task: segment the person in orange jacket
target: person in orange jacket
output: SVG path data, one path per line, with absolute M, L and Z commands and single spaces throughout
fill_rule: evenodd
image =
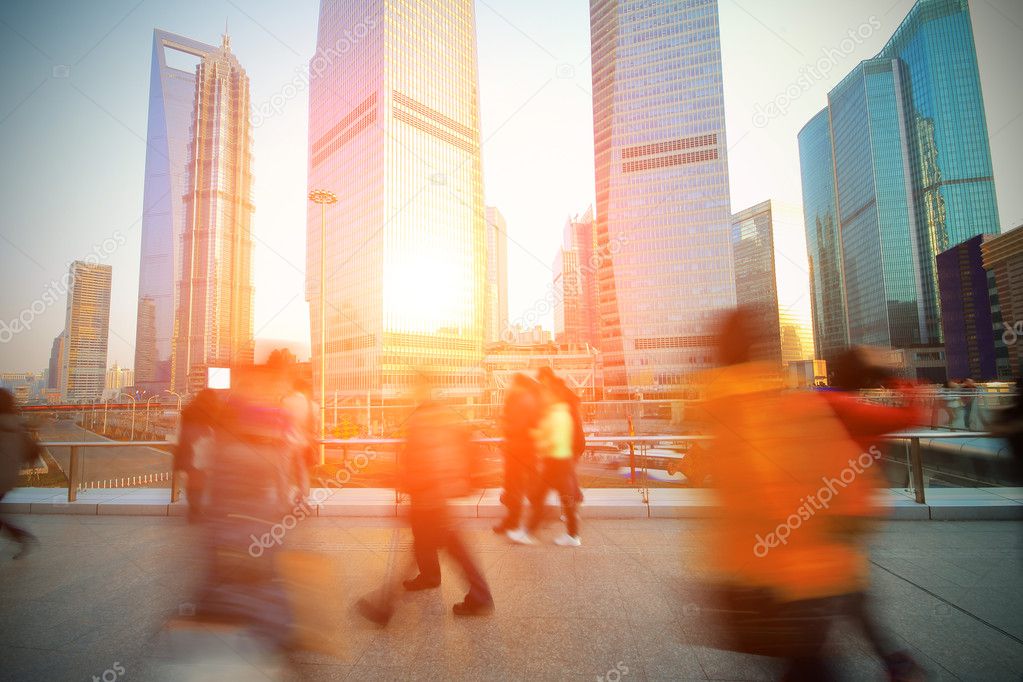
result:
M 866 347 L 854 347 L 838 356 L 832 363 L 833 374 L 830 388 L 821 392 L 863 453 L 870 453 L 877 461 L 881 456 L 882 436 L 924 423 L 927 413 L 922 396 L 913 383 L 900 380 L 880 362 L 874 350 Z M 845 614 L 858 625 L 884 666 L 890 680 L 923 680 L 923 670 L 907 652 L 894 647 L 870 608 L 869 589 L 869 552 L 866 546 L 866 538 L 882 511 L 874 494 L 877 489 L 885 486 L 885 480 L 879 466 L 866 467 L 853 483 L 859 490 L 860 508 L 846 508 L 849 532 L 860 551 L 859 590 L 850 594 L 845 606 Z M 886 388 L 895 391 L 895 404 L 890 405 L 867 402 L 860 399 L 860 390 Z
M 728 639 L 727 648 L 786 659 L 786 679 L 827 679 L 830 675 L 823 648 L 831 625 L 860 584 L 859 552 L 845 534 L 843 523 L 849 509 L 861 508 L 860 492 L 849 484 L 857 475 L 861 452 L 825 398 L 816 392 L 787 392 L 779 364 L 757 361 L 752 355 L 755 341 L 750 322 L 757 319 L 755 312 L 744 308 L 726 314 L 718 336 L 719 367 L 701 375 L 704 400 L 700 408 L 707 432 L 714 437 L 710 444 L 711 478 L 718 505 L 711 521 L 707 562 Z

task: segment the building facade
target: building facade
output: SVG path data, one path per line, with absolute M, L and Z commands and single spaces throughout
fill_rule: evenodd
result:
M 999 312 L 992 306 L 992 298 L 996 296 L 995 275 L 983 267 L 982 243 L 992 237 L 985 235 L 978 235 L 937 255 L 936 262 L 948 377 L 952 379 L 972 378 L 979 381 L 1001 380 L 1010 379 L 1007 347 L 1002 341 L 1003 329 Z
M 454 399 L 479 397 L 485 380 L 481 365 L 486 327 L 486 226 L 482 183 L 475 14 L 472 0 L 426 0 L 410 3 L 322 0 L 316 52 L 310 62 L 309 188 L 335 191 L 339 200 L 326 208 L 325 249 L 321 251 L 321 209 L 311 202 L 308 213 L 306 298 L 310 308 L 314 384 L 319 385 L 321 359 L 326 361 L 326 392 L 379 404 L 409 391 L 419 368 L 428 368 L 442 395 Z M 320 302 L 325 313 L 325 348 L 320 344 Z
M 992 306 L 996 319 L 1000 319 L 1001 329 L 997 331 L 1007 349 L 1009 377 L 1023 377 L 1023 224 L 1000 235 L 985 240 L 981 246 L 983 266 L 994 275 L 996 295 L 992 297 Z
M 599 264 L 594 258 L 596 248 L 593 210 L 590 206 L 583 214 L 568 218 L 564 230 L 563 243 L 556 254 L 554 265 L 554 332 L 557 343 L 586 344 L 596 348 L 599 341 L 599 315 L 597 307 L 597 268 Z
M 121 368 L 116 363 L 107 370 L 105 378 L 104 397 L 116 397 L 124 390 L 134 386 L 134 371 L 129 368 Z
M 828 95 L 828 106 L 799 133 L 806 231 L 813 273 L 815 316 L 820 322 L 842 317 L 846 324 L 826 323 L 820 326 L 819 341 L 826 357 L 851 343 L 900 347 L 935 347 L 943 343 L 935 255 L 978 234 L 998 234 L 999 227 L 988 137 L 969 10 L 967 0 L 918 0 L 879 55 L 856 66 Z M 826 286 L 840 278 L 841 300 L 827 300 Z M 835 278 L 831 263 L 838 263 L 839 278 Z
M 58 392 L 61 390 L 65 348 L 65 334 L 63 331 L 55 337 L 51 347 L 51 352 L 48 366 L 47 377 L 47 388 Z
M 601 360 L 599 352 L 587 344 L 554 343 L 549 341 L 541 344 L 521 343 L 501 343 L 488 346 L 483 362 L 487 377 L 485 403 L 497 406 L 502 405 L 509 387 L 515 374 L 521 373 L 535 378 L 540 368 L 547 367 L 553 370 L 581 400 L 590 401 L 601 399 L 602 389 Z
M 748 307 L 757 318 L 754 324 L 758 337 L 754 347 L 754 355 L 759 359 L 784 365 L 815 359 L 806 245 L 799 209 L 768 200 L 732 215 L 732 241 L 737 305 Z
M 135 363 L 140 388 L 155 394 L 171 386 L 171 369 L 182 243 L 187 221 L 185 197 L 188 192 L 188 176 L 196 86 L 196 66 L 198 61 L 217 49 L 213 46 L 155 29 L 152 54 L 142 226 Z
M 221 48 L 204 56 L 197 69 L 192 124 L 193 140 L 188 169 L 188 182 L 184 205 L 188 219 L 182 240 L 179 288 L 172 360 L 172 387 L 176 392 L 192 392 L 204 386 L 208 368 L 252 364 L 254 352 L 251 218 L 252 214 L 251 129 L 248 77 L 230 48 L 230 39 L 225 34 Z
M 71 263 L 65 323 L 65 344 L 61 374 L 61 393 L 68 402 L 94 401 L 101 397 L 104 389 L 108 344 L 112 267 L 107 265 L 75 261 Z
M 507 224 L 505 218 L 496 207 L 488 206 L 486 210 L 487 259 L 486 266 L 486 343 L 495 343 L 502 340 L 502 335 L 508 327 L 508 291 Z
M 691 373 L 712 363 L 714 323 L 720 311 L 736 304 L 730 238 L 730 205 L 717 0 L 686 0 L 640 3 L 617 0 L 591 0 L 590 7 L 594 133 L 598 301 L 606 396 L 623 399 L 641 393 L 653 398 L 685 394 Z

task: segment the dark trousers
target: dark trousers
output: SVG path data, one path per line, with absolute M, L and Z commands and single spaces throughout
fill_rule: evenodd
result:
M 13 540 L 23 544 L 28 540 L 35 537 L 32 533 L 12 523 L 4 516 L 0 514 L 0 534 L 7 534 Z M 0 500 L 2 500 L 6 493 L 0 493 Z
M 468 599 L 473 602 L 487 604 L 492 603 L 492 597 L 488 584 L 473 560 L 461 537 L 452 525 L 446 507 L 430 508 L 418 508 L 414 503 L 409 513 L 414 542 L 413 551 L 420 575 L 428 582 L 439 582 L 441 577 L 438 552 L 444 548 L 458 564 L 469 584 Z
M 535 467 L 535 457 L 534 453 L 515 448 L 510 448 L 505 451 L 504 490 L 501 501 L 508 511 L 506 517 L 502 523 L 506 528 L 515 528 L 519 526 L 523 505 L 523 500 L 530 495 L 533 475 Z
M 540 474 L 531 499 L 531 511 L 528 529 L 532 533 L 540 524 L 544 510 L 544 503 L 549 490 L 553 489 L 558 492 L 566 524 L 568 534 L 574 536 L 578 535 L 578 519 L 576 509 L 577 502 L 576 498 L 578 486 L 574 468 L 575 464 L 574 459 L 557 459 L 545 458 L 542 462 Z

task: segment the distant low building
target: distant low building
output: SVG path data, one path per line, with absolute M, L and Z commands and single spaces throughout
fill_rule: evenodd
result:
M 554 343 L 554 339 L 551 331 L 544 329 L 539 325 L 529 328 L 525 328 L 519 325 L 514 325 L 509 327 L 505 335 L 504 343 L 523 346 L 532 345 L 541 345 Z
M 535 377 L 540 367 L 550 367 L 583 400 L 596 400 L 602 397 L 601 354 L 589 344 L 558 344 L 551 342 L 539 344 L 515 344 L 502 342 L 488 345 L 485 350 L 484 365 L 486 376 L 486 401 L 493 404 L 502 404 L 507 389 L 514 375 L 520 372 Z

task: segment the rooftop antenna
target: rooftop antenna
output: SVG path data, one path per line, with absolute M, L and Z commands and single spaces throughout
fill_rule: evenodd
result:
M 228 19 L 229 18 L 225 17 L 225 29 L 222 35 L 222 49 L 229 51 L 230 49 L 230 40 L 228 28 Z

